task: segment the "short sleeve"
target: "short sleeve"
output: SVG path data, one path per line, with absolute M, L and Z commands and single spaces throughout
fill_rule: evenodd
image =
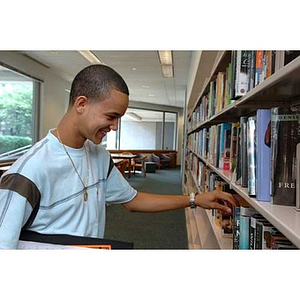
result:
M 126 180 L 116 167 L 113 167 L 108 178 L 107 177 L 106 189 L 106 193 L 105 198 L 106 204 L 121 203 L 125 203 L 130 201 L 136 196 L 137 192 Z

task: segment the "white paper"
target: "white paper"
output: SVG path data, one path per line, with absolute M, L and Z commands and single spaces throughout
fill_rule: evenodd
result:
M 28 241 L 22 241 L 20 240 L 18 244 L 18 245 L 17 249 L 22 250 L 86 250 L 89 248 L 70 246 L 60 245 L 47 243 L 43 243 Z

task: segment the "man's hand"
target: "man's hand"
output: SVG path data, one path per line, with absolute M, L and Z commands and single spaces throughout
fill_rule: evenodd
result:
M 201 194 L 197 194 L 196 197 L 195 201 L 196 205 L 201 207 L 205 209 L 217 209 L 223 212 L 224 213 L 231 214 L 232 212 L 232 208 L 236 206 L 239 206 L 239 203 L 231 194 L 217 190 L 214 190 L 209 192 Z

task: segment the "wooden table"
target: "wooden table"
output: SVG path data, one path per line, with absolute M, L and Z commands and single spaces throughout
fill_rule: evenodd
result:
M 130 178 L 131 174 L 131 160 L 137 157 L 137 155 L 131 154 L 132 155 L 128 154 L 114 153 L 112 153 L 111 156 L 114 159 L 127 159 L 128 161 L 128 170 L 129 170 L 128 174 L 128 178 Z

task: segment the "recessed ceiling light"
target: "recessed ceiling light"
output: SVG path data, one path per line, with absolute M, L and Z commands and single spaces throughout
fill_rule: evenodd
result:
M 174 77 L 173 66 L 173 62 L 172 51 L 158 51 L 159 57 L 159 58 L 161 65 L 163 76 L 167 78 L 171 78 Z
M 131 69 L 135 71 L 138 69 L 134 67 Z
M 80 54 L 90 62 L 93 64 L 104 64 L 104 62 L 99 59 L 93 52 L 86 50 L 77 51 L 80 53 Z
M 142 85 L 142 88 L 149 88 L 149 86 L 147 85 Z
M 155 95 L 153 94 L 148 94 L 149 97 L 153 97 Z

